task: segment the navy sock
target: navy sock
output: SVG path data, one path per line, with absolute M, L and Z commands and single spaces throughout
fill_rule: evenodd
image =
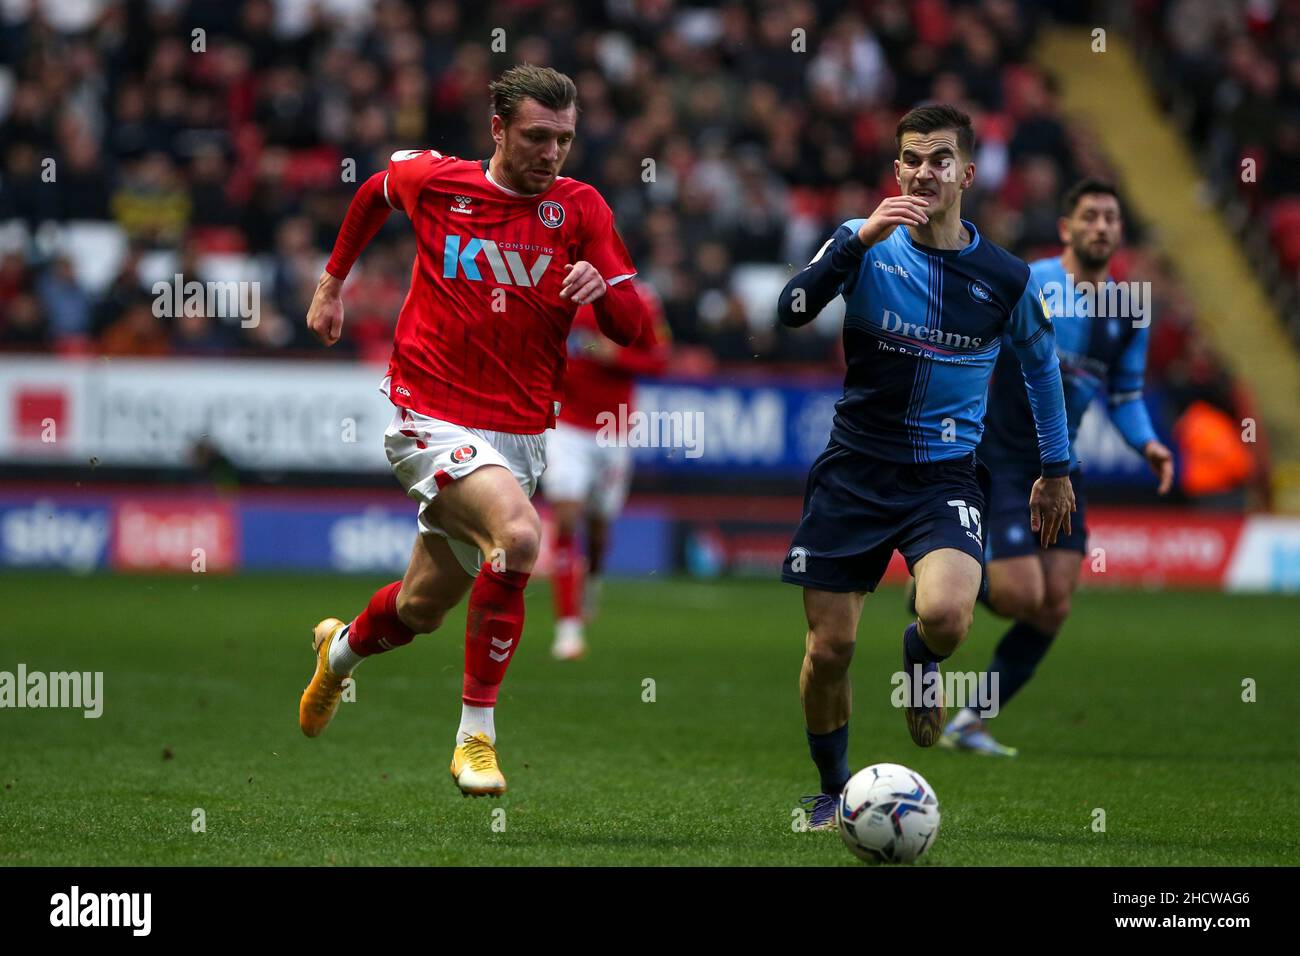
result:
M 847 760 L 848 723 L 830 733 L 816 734 L 808 729 L 807 736 L 811 756 L 820 774 L 822 793 L 839 794 L 851 776 Z
M 1002 707 L 1027 683 L 1050 647 L 1055 635 L 1044 633 L 1021 621 L 1015 621 L 1002 638 L 996 648 L 988 668 L 988 673 L 998 673 L 998 708 Z M 986 709 L 990 702 L 984 701 L 983 705 Z
M 939 655 L 926 646 L 920 635 L 917 621 L 907 625 L 904 636 L 904 642 L 907 653 L 911 660 L 926 663 L 937 663 L 947 659 L 948 655 Z

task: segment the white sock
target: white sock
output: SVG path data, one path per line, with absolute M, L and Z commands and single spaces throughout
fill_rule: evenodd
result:
M 328 662 L 330 670 L 335 674 L 341 676 L 348 676 L 360 662 L 365 659 L 362 655 L 356 654 L 351 648 L 347 638 L 351 625 L 345 625 L 334 637 L 328 652 Z
M 584 634 L 583 619 L 576 617 L 571 618 L 561 618 L 556 623 L 556 644 L 563 645 L 569 645 L 583 642 Z
M 953 731 L 959 731 L 971 723 L 980 720 L 978 715 L 971 707 L 964 707 L 950 720 L 950 726 Z
M 456 738 L 456 745 L 460 746 L 475 733 L 485 733 L 490 741 L 495 745 L 494 707 L 479 707 L 463 704 L 461 721 Z

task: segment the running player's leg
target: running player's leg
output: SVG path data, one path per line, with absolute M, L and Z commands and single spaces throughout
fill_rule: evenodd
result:
M 524 591 L 537 557 L 540 541 L 540 521 L 524 489 L 510 467 L 488 463 L 445 483 L 426 508 L 430 525 L 442 529 L 455 542 L 471 542 L 486 559 L 478 566 L 468 601 L 461 719 L 456 735 L 450 771 L 463 795 L 498 795 L 506 791 L 506 781 L 498 763 L 496 748 L 495 706 L 502 681 L 522 635 L 524 620 Z M 451 546 L 459 561 L 471 549 L 462 544 Z
M 1008 634 L 1017 628 L 1016 620 L 1033 613 L 1044 601 L 1045 583 L 1038 536 L 1031 529 L 1028 501 L 1036 474 L 1034 470 L 1004 463 L 995 463 L 989 477 L 983 521 L 986 547 L 984 589 L 981 600 L 994 613 L 1013 620 Z M 979 698 L 958 709 L 945 728 L 940 743 L 945 746 L 993 755 L 1013 756 L 1015 751 L 996 742 L 987 731 L 981 717 L 997 713 L 998 701 Z M 1001 664 L 996 650 L 986 672 L 980 676 L 976 687 L 992 696 L 993 675 Z
M 909 698 L 904 710 L 910 735 L 919 746 L 928 747 L 937 742 L 943 730 L 945 713 L 939 664 L 953 653 L 965 638 L 972 622 L 974 605 L 979 589 L 982 570 L 980 561 L 968 552 L 952 548 L 941 548 L 925 554 L 914 562 L 913 570 L 916 581 L 917 620 L 908 625 L 903 636 L 903 659 Z
M 331 617 L 317 625 L 312 638 L 317 657 L 316 670 L 300 701 L 300 727 L 306 735 L 315 737 L 325 729 L 336 711 L 345 680 L 363 659 L 408 644 L 416 635 L 436 631 L 446 612 L 461 601 L 474 579 L 464 571 L 442 536 L 419 534 L 404 577 L 377 590 L 361 613 L 349 625 Z
M 581 500 L 552 498 L 550 502 L 555 535 L 552 553 L 552 572 L 551 581 L 556 625 L 552 654 L 558 660 L 572 660 L 582 656 L 585 649 L 582 597 L 585 559 L 578 542 L 578 531 L 583 515 L 583 504 Z
M 940 663 L 953 653 L 965 638 L 972 620 L 974 604 L 980 589 L 985 557 L 982 514 L 985 503 L 978 462 L 973 457 L 916 466 L 899 475 L 899 498 L 912 504 L 900 518 L 899 547 L 916 581 L 916 617 L 903 632 L 903 671 L 907 678 L 908 699 L 903 709 L 909 733 L 919 746 L 928 747 L 936 743 L 942 734 L 945 705 L 942 693 Z
M 550 505 L 554 526 L 551 585 L 556 625 L 552 653 L 559 660 L 570 660 L 581 656 L 585 647 L 583 635 L 583 613 L 584 559 L 578 538 L 582 517 L 596 480 L 594 454 L 597 434 L 561 421 L 546 437 L 547 465 L 543 491 Z
M 1032 677 L 1069 614 L 1073 594 L 1080 578 L 1082 555 L 1079 551 L 1054 548 L 1041 554 L 1040 563 L 1045 583 L 1044 598 L 1038 606 L 1019 616 L 999 644 L 988 670 L 998 673 L 998 695 L 996 703 L 999 709 L 1007 704 Z
M 1003 582 L 1001 609 L 1014 619 L 996 646 L 985 674 L 981 676 L 977 686 L 987 690 L 989 699 L 979 701 L 978 707 L 965 707 L 948 723 L 942 742 L 947 746 L 993 755 L 1014 756 L 1018 750 L 999 743 L 987 729 L 985 722 L 998 714 L 1032 677 L 1069 613 L 1072 597 L 1080 577 L 1082 556 L 1086 545 L 1086 510 L 1081 489 L 1075 477 L 1077 512 L 1073 517 L 1071 534 L 1062 536 L 1046 552 L 1038 548 L 1035 535 L 1016 533 L 1017 525 L 1028 531 L 1028 508 L 991 518 L 1013 528 L 1010 535 L 996 525 L 990 528 L 990 551 L 1013 552 L 1032 547 L 1034 553 L 989 561 L 991 596 L 998 592 L 997 581 Z
M 820 776 L 820 793 L 807 801 L 811 814 L 810 827 L 821 829 L 833 824 L 834 801 L 851 775 L 847 758 L 848 724 L 851 712 L 851 685 L 848 674 L 865 594 L 857 592 L 830 592 L 805 587 L 803 594 L 807 627 L 804 658 L 799 681 L 800 695 L 811 756 Z
M 948 748 L 967 750 L 995 756 L 1016 756 L 1016 749 L 999 744 L 987 730 L 983 719 L 994 716 L 1007 697 L 1003 669 L 1015 661 L 1026 644 L 1020 637 L 1021 621 L 1036 612 L 1043 602 L 1046 587 L 1042 552 L 1038 549 L 1036 536 L 1028 534 L 1028 508 L 1022 508 L 1023 516 L 1017 515 L 1016 520 L 1022 520 L 1025 532 L 1023 538 L 1031 552 L 988 560 L 985 571 L 987 590 L 983 603 L 997 615 L 1011 619 L 1012 623 L 997 647 L 985 672 L 976 683 L 980 691 L 987 689 L 990 698 L 969 701 L 955 713 L 945 727 L 940 743 Z M 988 528 L 991 552 L 1004 536 L 995 524 L 998 515 L 990 515 Z M 992 690 L 997 687 L 996 699 Z
M 874 590 L 884 574 L 894 549 L 895 525 L 888 500 L 875 490 L 894 487 L 894 465 L 869 461 L 832 440 L 809 472 L 802 518 L 782 568 L 782 581 L 802 587 L 807 628 L 800 686 L 809 751 L 819 775 L 820 791 L 802 799 L 810 814 L 809 829 L 833 828 L 837 798 L 849 776 L 847 759 L 850 707 L 848 669 L 865 594 Z
M 1014 620 L 1021 619 L 1035 612 L 1043 602 L 1045 591 L 1044 573 L 1039 552 L 987 561 L 986 569 L 988 588 L 986 606 L 999 616 Z
M 468 706 L 491 709 L 523 629 L 523 591 L 537 558 L 540 542 L 540 520 L 529 499 L 509 469 L 498 465 L 486 465 L 446 485 L 428 507 L 434 521 L 454 539 L 473 543 L 486 557 L 470 591 L 467 628 L 464 698 Z M 464 725 L 459 736 L 464 739 L 467 729 Z
M 588 500 L 586 531 L 587 555 L 587 574 L 584 584 L 583 618 L 589 623 L 595 619 L 598 609 L 606 556 L 608 552 L 611 526 L 623 509 L 629 493 L 632 475 L 632 458 L 630 448 L 618 445 L 609 445 L 598 448 L 597 479 Z
M 973 619 L 973 610 L 981 573 L 980 562 L 965 551 L 949 548 L 942 548 L 923 555 L 914 565 L 917 586 L 918 638 L 932 657 L 943 659 L 955 652 L 967 635 Z
M 1080 564 L 1088 541 L 1087 506 L 1077 471 L 1069 477 L 1074 486 L 1076 508 L 1069 535 L 1061 535 L 1051 547 L 1043 551 L 1034 544 L 1036 580 L 1041 582 L 1041 588 L 1023 595 L 1024 600 L 1010 603 L 1014 622 L 998 644 L 989 667 L 989 686 L 997 673 L 997 700 L 983 707 L 989 717 L 1005 706 L 1030 679 L 1070 612 L 1070 602 L 1079 583 Z M 1028 523 L 1028 509 L 1022 509 L 1017 519 Z M 995 532 L 992 536 L 993 546 L 997 546 L 1002 537 Z

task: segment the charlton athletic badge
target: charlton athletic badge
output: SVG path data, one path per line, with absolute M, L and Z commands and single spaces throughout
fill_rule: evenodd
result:
M 455 449 L 451 454 L 453 461 L 457 463 L 464 463 L 470 461 L 476 456 L 477 452 L 476 448 L 471 445 L 464 445 Z
M 564 222 L 565 214 L 563 207 L 559 203 L 552 201 L 543 201 L 538 207 L 539 217 L 544 225 L 550 228 L 557 228 Z

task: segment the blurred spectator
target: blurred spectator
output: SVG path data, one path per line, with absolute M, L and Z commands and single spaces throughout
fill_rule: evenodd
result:
M 190 197 L 179 181 L 172 160 L 163 152 L 150 152 L 141 158 L 126 165 L 120 187 L 113 193 L 110 204 L 113 217 L 130 239 L 154 246 L 176 245 L 183 236 L 191 211 Z
M 49 329 L 35 296 L 24 292 L 13 297 L 6 303 L 4 320 L 0 325 L 0 350 L 11 351 L 44 351 L 50 343 Z
M 72 262 L 66 257 L 59 257 L 50 264 L 37 282 L 37 291 L 40 303 L 49 320 L 50 331 L 56 340 L 79 339 L 88 335 L 90 331 L 91 305 L 90 295 L 78 284 Z
M 155 316 L 148 301 L 140 300 L 128 306 L 122 314 L 112 322 L 100 338 L 100 351 L 106 356 L 158 356 L 171 352 L 168 331 L 159 318 Z

